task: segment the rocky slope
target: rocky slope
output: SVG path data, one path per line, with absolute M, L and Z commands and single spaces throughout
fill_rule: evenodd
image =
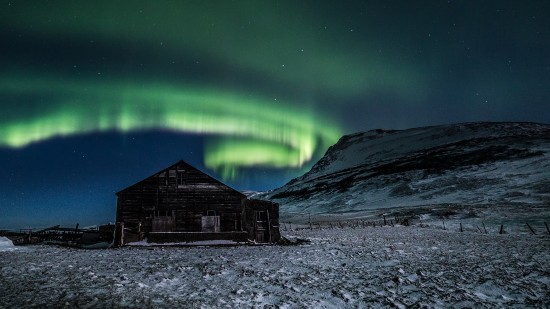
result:
M 281 213 L 347 214 L 382 208 L 435 205 L 536 205 L 549 208 L 550 202 L 550 125 L 530 123 L 469 123 L 416 128 L 404 130 L 376 130 L 344 136 L 304 175 L 269 193 L 265 197 L 281 204 Z

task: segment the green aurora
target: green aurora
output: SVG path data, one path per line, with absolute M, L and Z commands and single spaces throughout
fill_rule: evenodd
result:
M 242 0 L 77 1 L 57 0 L 7 0 L 0 3 L 0 217 L 0 228 L 43 227 L 55 225 L 93 224 L 112 221 L 115 192 L 176 161 L 182 159 L 236 189 L 246 191 L 269 191 L 305 173 L 342 135 L 375 129 L 400 129 L 441 124 L 481 121 L 511 121 L 550 122 L 550 0 L 516 1 L 507 0 L 463 1 L 350 0 L 346 1 Z
M 30 117 L 25 117 L 23 113 L 13 113 L 20 116 L 2 120 L 0 127 L 0 146 L 23 147 L 31 143 L 46 140 L 54 137 L 116 130 L 122 132 L 152 129 L 162 129 L 190 133 L 231 137 L 231 139 L 214 138 L 208 141 L 205 162 L 207 167 L 221 172 L 224 178 L 235 178 L 237 168 L 260 166 L 284 168 L 289 167 L 300 167 L 311 159 L 317 149 L 329 147 L 341 136 L 341 129 L 326 119 L 300 108 L 296 104 L 274 103 L 264 98 L 252 97 L 215 89 L 206 89 L 182 85 L 174 86 L 161 84 L 143 85 L 137 88 L 127 84 L 61 80 L 48 81 L 12 79 L 0 79 L 0 93 L 17 96 L 29 93 L 43 97 L 54 97 L 53 101 L 47 103 L 47 110 Z
M 329 89 L 331 93 L 348 96 L 383 89 L 404 97 L 424 94 L 426 82 L 417 66 L 386 49 L 384 54 L 380 55 L 381 36 L 371 29 L 362 35 L 355 33 L 353 27 L 333 22 L 333 17 L 322 11 L 311 14 L 312 5 L 320 7 L 324 4 L 289 1 L 278 2 L 262 1 L 168 1 L 159 6 L 156 2 L 114 1 L 75 2 L 57 1 L 48 2 L 34 1 L 32 10 L 16 4 L 10 7 L 10 14 L 5 16 L 3 23 L 8 26 L 43 35 L 65 38 L 86 37 L 110 40 L 131 46 L 138 44 L 166 53 L 180 53 L 185 52 L 211 58 L 222 63 L 229 63 L 246 71 L 266 76 L 279 83 L 290 83 L 306 89 Z M 373 39 L 367 41 L 361 38 L 366 34 Z M 359 20 L 349 22 L 357 25 Z
M 221 173 L 224 179 L 234 179 L 242 167 L 299 168 L 337 141 L 345 130 L 338 120 L 332 119 L 323 110 L 315 98 L 323 95 L 350 97 L 381 90 L 407 97 L 422 97 L 425 85 L 422 76 L 414 66 L 384 54 L 384 61 L 369 41 L 358 40 L 352 29 L 345 37 L 341 35 L 341 26 L 333 23 L 325 14 L 307 16 L 309 5 L 290 2 L 280 5 L 276 3 L 251 1 L 205 1 L 167 2 L 162 5 L 131 1 L 57 2 L 35 1 L 30 9 L 18 2 L 10 4 L 0 23 L 13 32 L 61 41 L 63 47 L 78 43 L 130 46 L 173 62 L 180 62 L 188 55 L 198 55 L 213 67 L 219 66 L 219 72 L 194 72 L 184 69 L 153 79 L 131 67 L 129 73 L 119 66 L 102 68 L 111 78 L 98 79 L 94 71 L 83 72 L 84 76 L 75 76 L 62 68 L 72 64 L 57 58 L 49 70 L 37 70 L 27 64 L 5 63 L 6 74 L 0 81 L 0 98 L 18 98 L 10 102 L 19 102 L 27 97 L 41 97 L 37 108 L 16 104 L 12 106 L 2 105 L 4 118 L 0 124 L 0 146 L 19 147 L 57 137 L 109 131 L 127 132 L 159 129 L 206 135 L 204 165 Z M 255 85 L 237 79 L 234 75 L 261 80 Z M 337 44 L 346 44 L 348 49 L 339 48 Z M 288 95 L 289 84 L 295 90 Z M 204 76 L 208 81 L 196 81 Z M 332 101 L 338 105 L 345 100 Z
M 516 8 L 511 1 L 494 10 L 493 3 L 443 3 L 435 1 L 422 5 L 399 0 L 382 4 L 374 1 L 352 1 L 348 3 L 326 1 L 171 1 L 153 2 L 124 0 L 119 1 L 10 1 L 4 6 L 0 17 L 1 35 L 9 43 L 2 46 L 0 86 L 0 147 L 19 148 L 61 136 L 80 136 L 96 132 L 127 132 L 165 130 L 205 136 L 203 161 L 206 167 L 221 172 L 225 179 L 237 177 L 239 169 L 248 167 L 293 168 L 296 173 L 315 159 L 343 134 L 383 125 L 399 128 L 440 122 L 506 119 L 530 111 L 522 107 L 526 91 L 512 91 L 516 85 L 535 88 L 531 110 L 543 103 L 547 92 L 541 86 L 547 78 L 544 64 L 531 63 L 529 59 L 542 59 L 537 53 L 532 57 L 523 57 L 516 46 L 523 46 L 536 52 L 543 50 L 539 39 L 547 30 L 546 21 L 531 14 L 535 7 Z M 481 16 L 492 16 L 487 25 Z

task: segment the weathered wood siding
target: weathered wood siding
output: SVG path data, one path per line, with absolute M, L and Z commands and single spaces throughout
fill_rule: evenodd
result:
M 258 200 L 250 200 L 243 200 L 244 216 L 243 222 L 245 222 L 245 230 L 248 231 L 248 238 L 253 241 L 260 242 L 276 242 L 280 240 L 279 219 L 279 205 L 268 201 Z
M 220 216 L 220 232 L 242 231 L 243 200 L 247 198 L 239 192 L 227 186 L 184 162 L 181 161 L 117 193 L 118 197 L 117 206 L 117 222 L 124 222 L 125 228 L 147 234 L 152 231 L 159 232 L 164 228 L 168 232 L 201 232 L 202 222 L 202 216 Z

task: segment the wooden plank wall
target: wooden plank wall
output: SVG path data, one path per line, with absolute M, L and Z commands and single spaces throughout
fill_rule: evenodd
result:
M 260 232 L 265 234 L 263 238 L 265 242 L 276 242 L 280 239 L 279 220 L 279 205 L 268 201 L 258 200 L 247 200 L 249 199 L 243 201 L 244 212 L 243 221 L 245 225 L 245 228 L 248 232 L 250 240 L 257 240 L 256 233 Z M 256 216 L 258 211 L 266 211 L 266 221 L 258 221 Z
M 117 206 L 117 222 L 124 222 L 126 228 L 135 230 L 139 229 L 146 233 L 152 231 L 152 221 L 153 217 L 170 216 L 174 222 L 172 230 L 183 232 L 201 232 L 201 217 L 207 214 L 208 210 L 214 211 L 216 216 L 220 216 L 220 228 L 222 232 L 242 229 L 242 216 L 243 210 L 242 202 L 245 196 L 182 161 L 176 164 L 137 183 L 117 193 L 118 197 Z

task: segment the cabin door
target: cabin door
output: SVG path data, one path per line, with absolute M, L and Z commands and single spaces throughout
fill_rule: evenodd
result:
M 201 224 L 202 222 L 202 227 L 201 231 L 204 232 L 212 232 L 216 233 L 220 232 L 220 216 L 216 216 L 216 212 L 208 210 L 210 211 L 207 211 L 207 215 L 202 217 Z
M 269 227 L 268 212 L 266 211 L 255 211 L 255 241 L 258 243 L 262 243 L 267 242 L 269 233 Z
M 256 231 L 255 240 L 258 243 L 262 243 L 266 242 L 265 237 L 266 239 L 265 235 L 265 231 Z

